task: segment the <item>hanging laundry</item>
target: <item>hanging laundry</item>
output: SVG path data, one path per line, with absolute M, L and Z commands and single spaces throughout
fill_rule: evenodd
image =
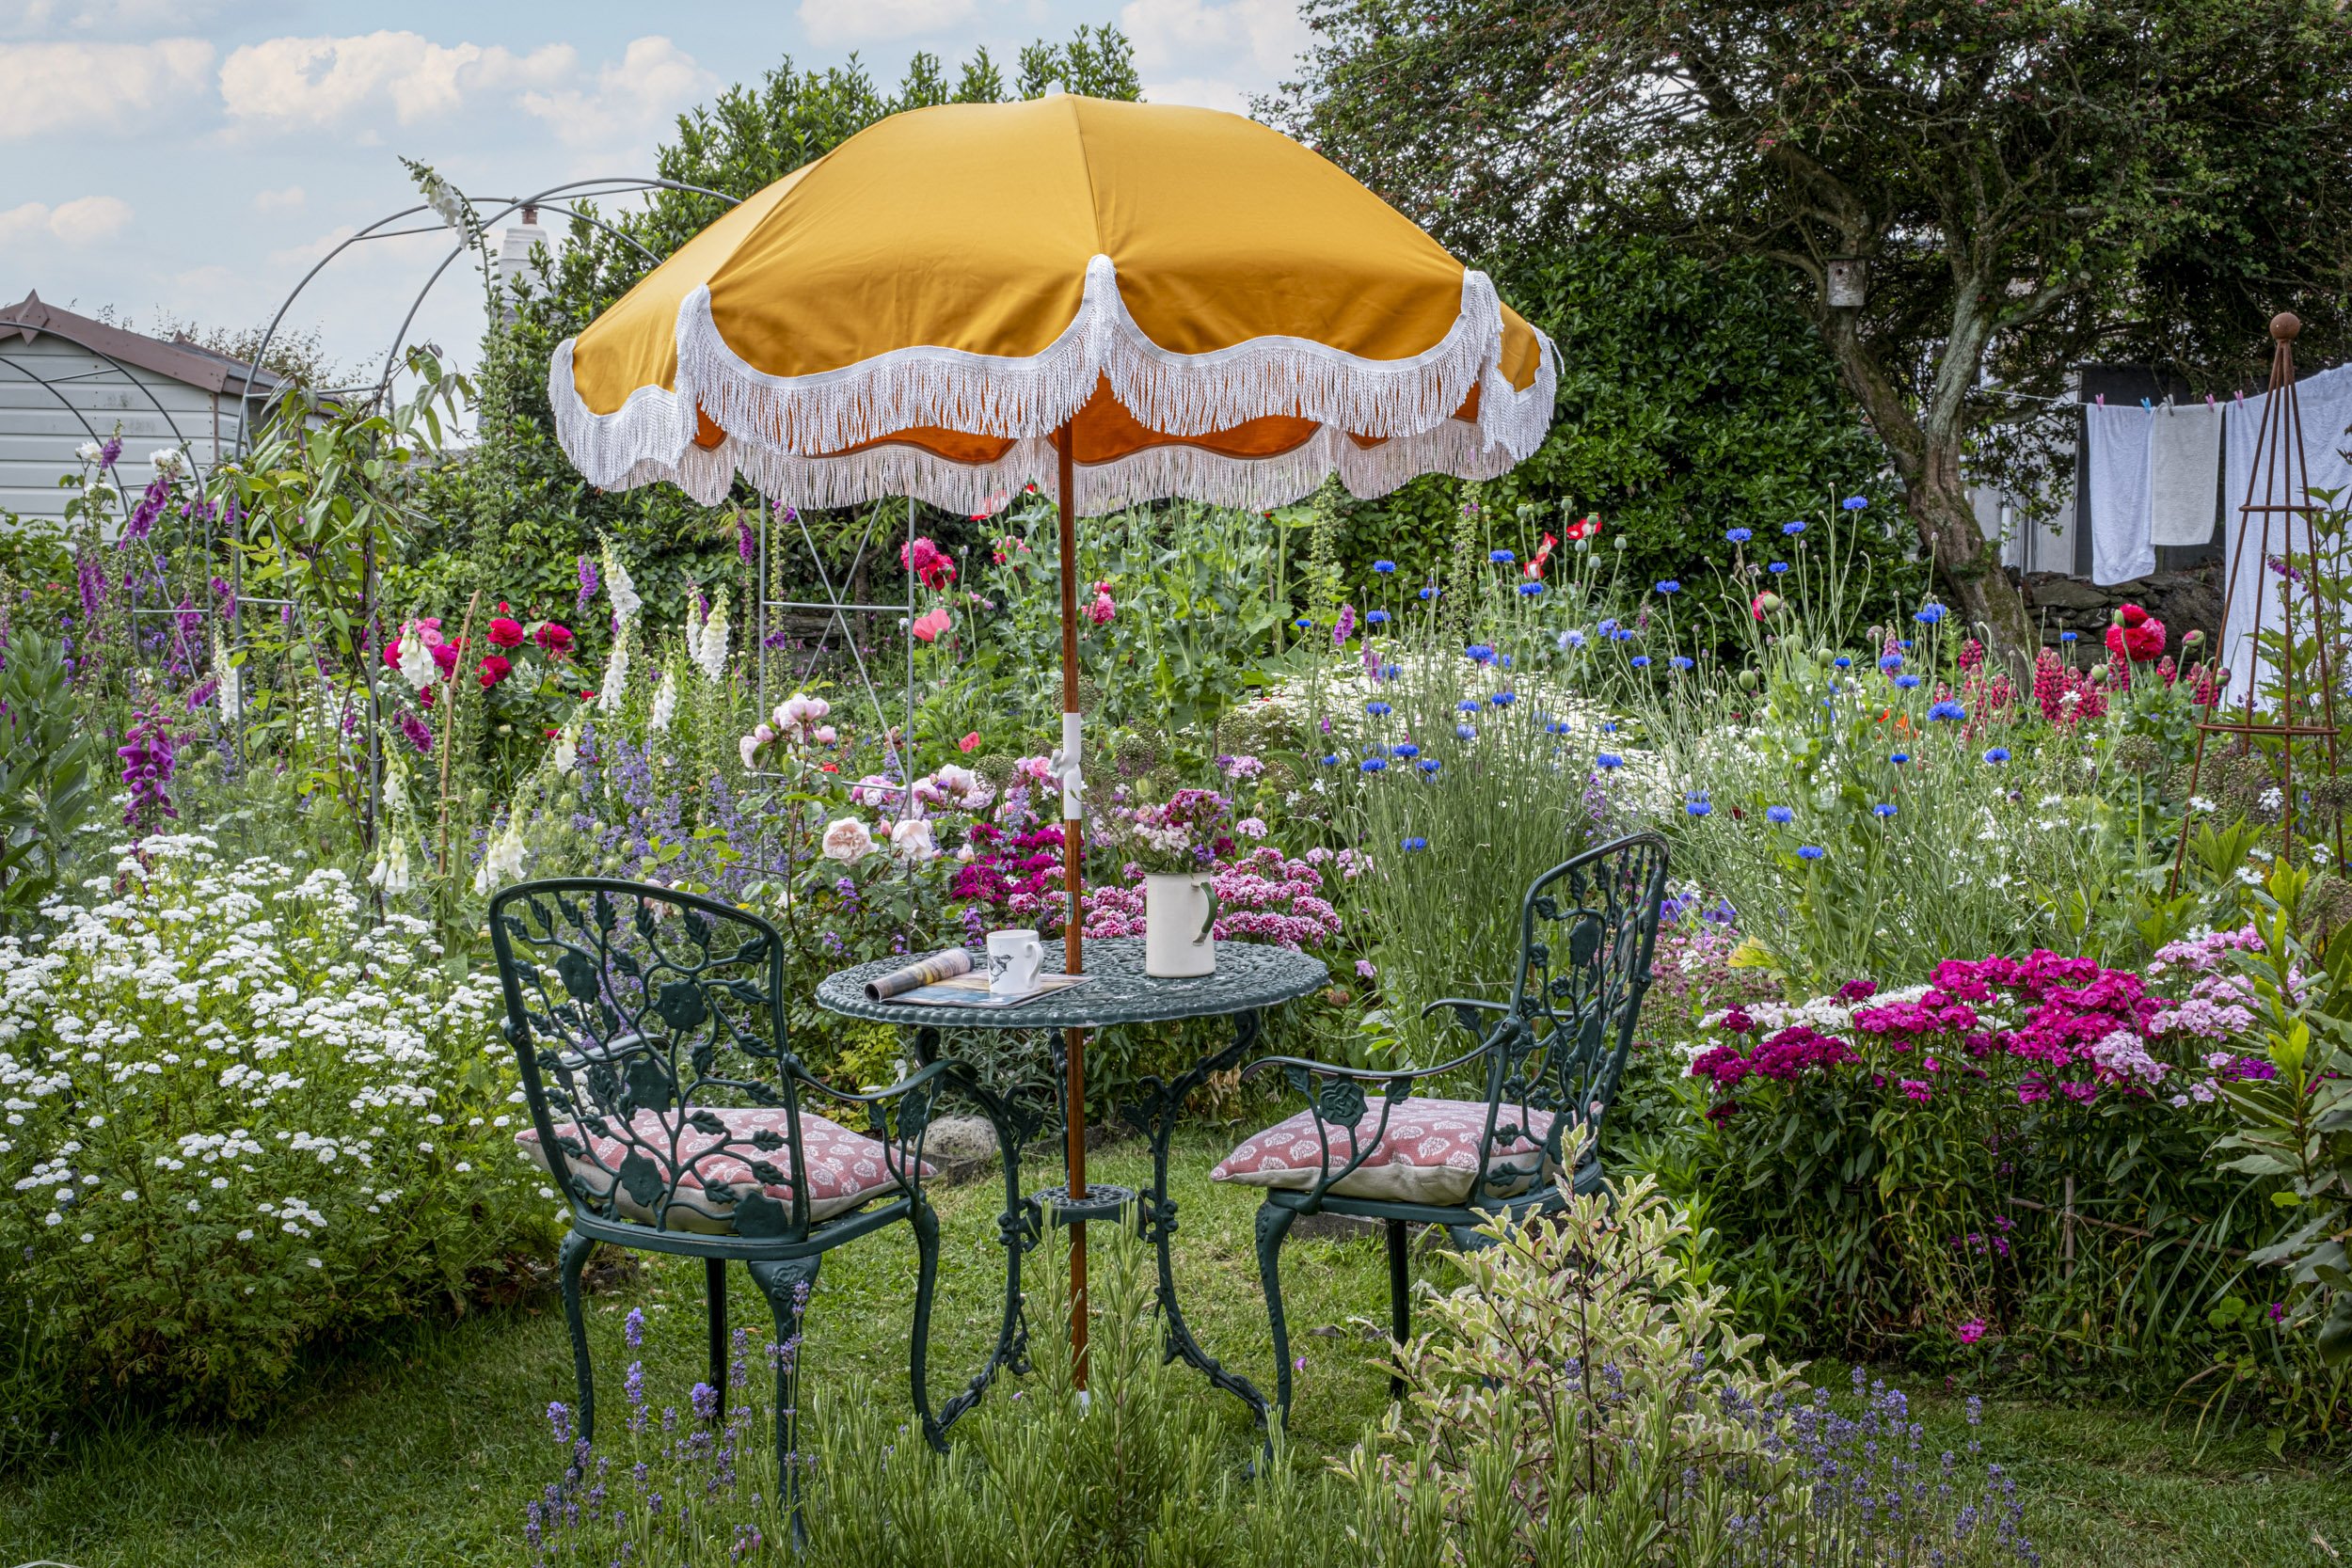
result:
M 2104 587 L 2145 577 L 2156 569 L 2151 529 L 2151 465 L 2153 422 L 2158 416 L 2147 406 L 2085 406 L 2093 582 Z
M 2208 545 L 2214 538 L 2224 415 L 2218 406 L 2197 404 L 2185 406 L 2169 405 L 2157 411 L 2151 426 L 2151 538 L 2155 546 L 2189 546 Z
M 2250 686 L 2262 706 L 2261 692 L 2272 678 L 2267 663 L 2256 657 L 2251 642 L 2257 622 L 2265 634 L 2283 629 L 2284 612 L 2280 590 L 2285 579 L 2266 561 L 2283 562 L 2289 550 L 2308 563 L 2312 545 L 2308 528 L 2289 514 L 2269 513 L 2266 540 L 2264 514 L 2244 515 L 2240 510 L 2249 500 L 2279 503 L 2308 499 L 2300 494 L 2289 498 L 2283 477 L 2267 480 L 2253 470 L 2256 443 L 2269 393 L 2234 401 L 2227 410 L 2223 510 L 2225 567 L 2228 586 L 2220 665 L 2233 673 L 2227 696 L 2231 705 L 2242 704 Z M 2352 366 L 2339 367 L 2297 381 L 2296 391 L 2309 487 L 2352 494 L 2352 460 L 2345 456 L 2347 426 L 2352 426 Z M 2297 602 L 2298 626 L 2308 625 L 2308 597 Z

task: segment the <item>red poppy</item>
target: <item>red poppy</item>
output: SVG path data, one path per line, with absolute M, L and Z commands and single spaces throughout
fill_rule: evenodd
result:
M 489 622 L 488 639 L 493 645 L 501 648 L 513 648 L 522 643 L 525 639 L 525 629 L 521 624 L 510 618 L 501 616 Z
M 2106 632 L 2105 642 L 2110 654 L 2136 662 L 2147 662 L 2158 658 L 2165 653 L 2168 638 L 2167 627 L 2140 606 L 2127 603 L 2119 613 L 2118 624 L 2110 626 Z
M 483 659 L 479 669 L 478 679 L 481 686 L 486 689 L 507 677 L 511 673 L 511 662 L 500 655 L 491 655 Z

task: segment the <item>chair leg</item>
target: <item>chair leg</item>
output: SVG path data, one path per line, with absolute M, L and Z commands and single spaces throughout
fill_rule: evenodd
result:
M 928 1395 L 927 1375 L 928 1339 L 935 1294 L 939 1252 L 939 1223 L 934 1210 L 918 1197 L 909 1216 L 918 1248 L 918 1277 L 911 1339 L 909 1371 L 912 1401 L 927 1440 L 935 1450 L 945 1454 L 948 1448 L 944 1429 L 934 1417 Z
M 580 1443 L 592 1443 L 594 1436 L 594 1403 L 592 1369 L 582 1305 L 581 1277 L 586 1262 L 596 1244 L 592 1239 L 577 1231 L 567 1231 L 559 1254 L 561 1293 L 574 1354 L 577 1392 L 577 1435 Z
M 1393 1217 L 1386 1220 L 1392 1331 L 1392 1339 L 1399 1353 L 1410 1338 L 1410 1286 L 1408 1271 L 1408 1233 L 1406 1220 Z M 1401 1399 L 1406 1389 L 1402 1375 L 1392 1371 L 1388 1382 L 1391 1399 Z
M 1262 1281 L 1267 1304 L 1276 1368 L 1276 1409 L 1269 1424 L 1269 1442 L 1273 1424 L 1277 1421 L 1285 1428 L 1293 1392 L 1293 1370 L 1279 1269 L 1279 1252 L 1296 1215 L 1295 1210 L 1268 1201 L 1261 1206 L 1256 1222 L 1257 1249 Z
M 778 1496 L 796 1545 L 803 1541 L 802 1473 L 806 1466 L 799 1451 L 799 1363 L 803 1348 L 802 1326 L 809 1296 L 818 1274 L 820 1257 L 813 1256 L 804 1259 L 749 1262 L 747 1268 L 768 1300 L 776 1322 L 775 1371 L 775 1447 L 778 1473 Z
M 722 1258 L 706 1258 L 706 1268 L 708 1329 L 708 1381 L 716 1395 L 714 1424 L 724 1425 L 728 1387 L 728 1319 L 725 1263 Z

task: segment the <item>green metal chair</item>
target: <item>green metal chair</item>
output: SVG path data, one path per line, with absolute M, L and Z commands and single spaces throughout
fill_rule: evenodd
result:
M 1518 1218 L 1559 1212 L 1566 1203 L 1559 1178 L 1580 1196 L 1600 1188 L 1597 1135 L 1618 1085 L 1645 993 L 1665 891 L 1668 846 L 1658 835 L 1639 832 L 1593 848 L 1545 873 L 1525 892 L 1517 977 L 1509 1001 L 1446 998 L 1422 1010 L 1447 1008 L 1478 1043 L 1465 1054 L 1425 1069 L 1362 1069 L 1289 1057 L 1265 1057 L 1247 1068 L 1244 1077 L 1273 1069 L 1308 1103 L 1306 1111 L 1246 1142 L 1211 1174 L 1268 1188 L 1256 1223 L 1259 1262 L 1272 1327 L 1279 1408 L 1286 1424 L 1293 1373 L 1278 1263 L 1283 1241 L 1300 1215 L 1328 1212 L 1384 1220 L 1389 1258 L 1392 1334 L 1400 1345 L 1409 1338 L 1408 1225 L 1444 1226 L 1458 1244 L 1475 1244 L 1474 1227 L 1498 1214 Z M 1483 1100 L 1414 1099 L 1413 1085 L 1484 1062 Z
M 946 1429 L 1023 1351 L 1019 1271 L 1025 1227 L 1012 1115 L 961 1062 L 939 1061 L 876 1093 L 845 1093 L 813 1077 L 788 1047 L 783 942 L 767 921 L 707 897 L 600 878 L 516 883 L 490 900 L 489 922 L 506 1007 L 505 1036 L 516 1053 L 532 1127 L 518 1141 L 547 1166 L 570 1203 L 570 1229 L 561 1248 L 561 1289 L 575 1355 L 580 1441 L 594 1440 L 594 1384 L 581 1303 L 581 1271 L 596 1243 L 706 1259 L 711 1385 L 723 1422 L 729 1365 L 725 1265 L 740 1260 L 768 1301 L 776 1324 L 777 1456 L 786 1502 L 798 1517 L 796 1360 L 802 1319 L 824 1253 L 903 1219 L 914 1229 L 919 1259 L 909 1367 L 913 1402 L 928 1441 L 944 1451 Z M 936 1414 L 930 1403 L 926 1358 L 938 1261 L 939 1220 L 923 1192 L 925 1133 L 943 1097 L 964 1095 L 988 1116 L 1006 1156 L 1006 1299 L 998 1338 L 988 1364 Z M 864 1136 L 807 1109 L 811 1101 L 864 1112 Z

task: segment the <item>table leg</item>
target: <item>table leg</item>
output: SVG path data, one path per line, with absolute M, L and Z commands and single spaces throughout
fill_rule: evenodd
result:
M 1178 1227 L 1177 1206 L 1168 1194 L 1169 1145 L 1186 1101 L 1213 1073 L 1227 1070 L 1245 1059 L 1255 1046 L 1263 1021 L 1261 1010 L 1233 1014 L 1234 1037 L 1232 1043 L 1204 1057 L 1168 1082 L 1148 1077 L 1141 1082 L 1145 1098 L 1121 1107 L 1122 1117 L 1149 1139 L 1152 1153 L 1152 1184 L 1138 1206 L 1141 1235 L 1155 1248 L 1158 1275 L 1157 1299 L 1163 1316 L 1167 1359 L 1182 1360 L 1207 1376 L 1211 1383 L 1243 1400 L 1262 1427 L 1268 1418 L 1269 1402 L 1248 1379 L 1228 1370 L 1198 1343 L 1185 1321 L 1178 1298 L 1172 1265 L 1172 1242 Z

